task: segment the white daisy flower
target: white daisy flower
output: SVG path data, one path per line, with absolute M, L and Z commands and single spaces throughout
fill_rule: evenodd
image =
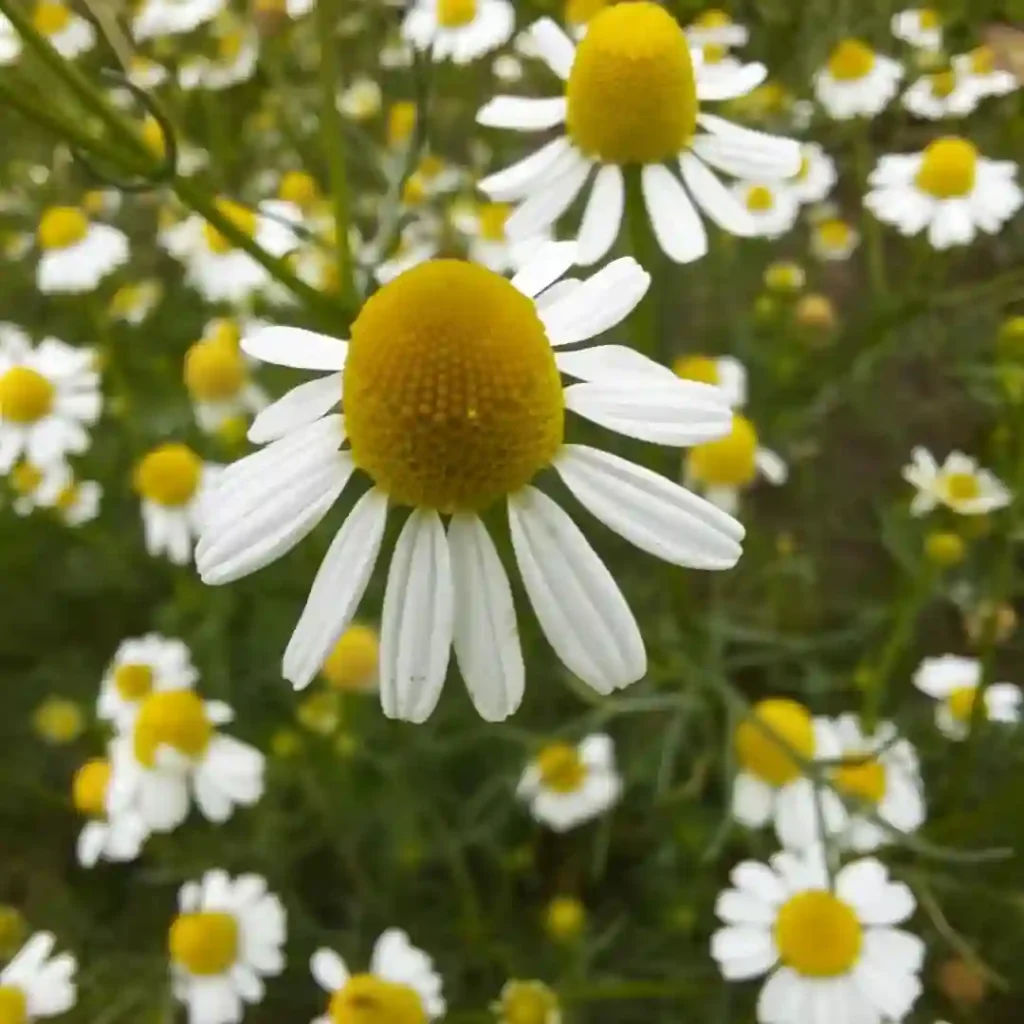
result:
M 184 61 L 179 68 L 178 81 L 181 88 L 185 90 L 202 89 L 218 91 L 230 88 L 252 78 L 256 70 L 259 52 L 259 34 L 250 28 L 238 28 L 219 35 L 216 42 L 217 55 L 214 59 L 195 57 Z
M 801 166 L 795 178 L 786 184 L 800 203 L 809 204 L 821 202 L 827 198 L 834 188 L 838 179 L 835 161 L 819 144 L 812 142 L 803 142 L 800 147 L 801 157 Z
M 980 467 L 975 459 L 958 451 L 951 452 L 940 467 L 930 452 L 922 447 L 916 447 L 912 453 L 912 462 L 902 470 L 903 479 L 914 486 L 917 491 L 910 508 L 912 516 L 923 516 L 940 504 L 961 515 L 984 515 L 1007 506 L 1013 498 L 1008 488 L 990 472 Z
M 65 525 L 75 527 L 82 525 L 95 519 L 99 514 L 103 491 L 102 485 L 98 482 L 89 480 L 78 480 L 72 475 L 47 506 L 52 507 Z
M 190 33 L 201 25 L 211 21 L 225 9 L 227 0 L 145 0 L 137 9 L 132 24 L 132 35 L 138 41 L 159 37 Z
M 33 9 L 32 20 L 33 26 L 64 59 L 72 59 L 92 49 L 96 40 L 95 30 L 91 22 L 75 13 L 59 0 L 38 0 Z
M 849 258 L 860 243 L 860 234 L 853 226 L 840 217 L 828 216 L 814 222 L 811 227 L 810 251 L 818 259 L 824 261 L 843 261 Z
M 116 723 L 119 728 L 127 725 L 137 712 L 143 701 L 152 693 L 194 688 L 198 678 L 198 673 L 193 663 L 189 649 L 181 640 L 151 633 L 141 637 L 122 640 L 102 679 L 97 705 L 97 714 L 102 719 Z
M 110 746 L 112 776 L 107 798 L 109 814 L 115 818 L 125 813 L 138 813 L 152 833 L 171 832 L 186 820 L 193 795 L 199 811 L 210 821 L 220 824 L 228 820 L 237 806 L 252 807 L 263 794 L 264 756 L 256 748 L 219 732 L 217 727 L 231 722 L 235 715 L 230 707 L 219 701 L 205 702 L 189 687 L 150 692 Z
M 550 18 L 535 23 L 529 31 L 545 62 L 565 83 L 565 94 L 548 100 L 498 95 L 478 111 L 478 124 L 530 132 L 565 125 L 565 133 L 517 163 L 481 181 L 479 187 L 495 202 L 521 202 L 506 224 L 509 237 L 527 237 L 552 226 L 570 207 L 597 169 L 579 231 L 580 263 L 592 265 L 608 253 L 618 236 L 625 208 L 625 172 L 638 172 L 644 205 L 659 245 L 671 259 L 685 264 L 707 253 L 707 234 L 694 203 L 724 230 L 745 237 L 757 233 L 753 217 L 738 198 L 717 178 L 711 167 L 744 180 L 774 181 L 795 175 L 800 164 L 798 143 L 755 132 L 702 112 L 700 103 L 743 96 L 762 82 L 767 72 L 761 64 L 749 64 L 728 77 L 718 73 L 709 81 L 699 60 L 695 62 L 680 27 L 664 8 L 644 1 L 610 6 L 596 15 L 582 41 L 576 46 Z M 666 165 L 671 162 L 682 175 L 682 182 Z
M 941 16 L 936 10 L 928 8 L 910 9 L 893 14 L 891 21 L 891 31 L 895 37 L 919 49 L 934 51 L 941 50 L 943 42 L 943 24 Z
M 512 4 L 506 0 L 415 0 L 405 17 L 402 26 L 402 34 L 405 40 L 417 50 L 430 53 L 433 61 L 451 60 L 457 64 L 466 64 L 503 45 L 511 38 L 515 25 L 515 12 Z
M 1016 182 L 1017 166 L 1013 161 L 993 161 L 983 158 L 971 142 L 956 136 L 933 140 L 922 153 L 911 155 L 883 156 L 869 178 L 870 190 L 863 203 L 879 220 L 892 225 L 904 236 L 916 235 L 927 228 L 929 243 L 938 250 L 972 243 L 979 231 L 994 235 L 1024 204 L 1024 194 Z
M 251 380 L 246 360 L 238 344 L 212 338 L 198 340 L 187 351 L 184 364 L 184 381 L 192 402 L 197 423 L 206 433 L 215 433 L 231 420 L 255 415 L 270 403 L 266 392 Z
M 152 90 L 164 84 L 169 79 L 169 73 L 166 67 L 155 61 L 138 54 L 133 54 L 128 70 L 128 81 L 139 89 Z
M 905 70 L 898 61 L 877 53 L 860 40 L 849 38 L 840 42 L 833 50 L 825 66 L 814 74 L 813 84 L 816 98 L 830 116 L 837 120 L 848 120 L 858 116 L 871 118 L 880 113 L 895 96 Z
M 733 194 L 747 211 L 754 224 L 756 237 L 777 238 L 788 232 L 795 224 L 800 210 L 800 202 L 789 182 L 750 182 L 744 181 L 733 184 Z
M 998 67 L 995 52 L 986 45 L 952 58 L 952 65 L 955 72 L 968 81 L 977 90 L 980 97 L 1001 96 L 1007 95 L 1020 88 L 1020 82 L 1013 72 Z
M 696 47 L 713 46 L 728 48 L 747 45 L 749 37 L 749 31 L 744 25 L 734 22 L 728 13 L 719 9 L 712 8 L 702 12 L 685 30 L 686 37 L 691 45 Z
M 982 666 L 978 660 L 948 654 L 944 656 L 924 659 L 913 677 L 914 686 L 939 702 L 935 714 L 937 727 L 948 738 L 959 741 L 965 739 L 969 732 L 976 698 L 982 679 Z M 1015 725 L 1021 718 L 1022 693 L 1018 686 L 1005 682 L 997 682 L 986 687 L 984 695 L 985 705 L 983 711 L 985 720 Z
M 36 1020 L 64 1014 L 75 1005 L 77 994 L 75 979 L 77 964 L 75 957 L 68 952 L 51 957 L 56 941 L 52 933 L 36 932 L 0 973 L 0 1006 L 4 1011 L 5 1019 L 22 1024 L 31 1024 Z
M 366 76 L 358 76 L 352 82 L 337 98 L 337 109 L 342 115 L 358 122 L 370 120 L 380 112 L 382 105 L 382 92 L 379 84 L 374 80 Z
M 915 116 L 930 120 L 939 120 L 950 117 L 963 117 L 973 112 L 979 103 L 983 93 L 970 75 L 960 74 L 952 69 L 926 74 L 917 79 L 904 93 L 902 99 L 903 106 Z
M 730 356 L 709 357 L 702 355 L 685 355 L 677 358 L 673 364 L 673 370 L 679 377 L 716 386 L 723 392 L 731 408 L 738 409 L 743 407 L 747 400 L 747 375 L 744 365 L 737 359 Z
M 726 925 L 712 936 L 711 952 L 726 980 L 741 981 L 771 973 L 758 998 L 756 1017 L 759 1024 L 832 1024 L 839 1019 L 869 1024 L 904 1020 L 922 991 L 920 976 L 926 947 L 919 937 L 894 926 L 911 918 L 917 904 L 907 885 L 889 880 L 886 867 L 875 858 L 864 858 L 846 865 L 836 875 L 834 891 L 830 890 L 823 850 L 813 847 L 801 853 L 786 851 L 775 854 L 768 863 L 741 861 L 730 874 L 734 887 L 720 893 L 715 912 Z
M 71 476 L 71 471 L 67 464 L 61 461 L 51 463 L 47 466 L 38 467 L 29 462 L 21 460 L 11 470 L 7 479 L 15 496 L 12 506 L 16 514 L 23 517 L 29 515 L 38 508 L 50 507 Z
M 566 832 L 602 815 L 619 801 L 622 790 L 622 779 L 615 767 L 614 748 L 611 738 L 603 733 L 587 736 L 578 746 L 560 742 L 552 743 L 542 748 L 524 771 L 517 786 L 517 797 L 528 802 L 533 819 L 557 832 Z
M 509 204 L 488 202 L 474 203 L 466 208 L 454 211 L 451 218 L 454 225 L 458 230 L 469 237 L 468 254 L 470 260 L 481 264 L 497 273 L 516 272 L 538 256 L 544 246 L 552 241 L 549 230 L 530 238 L 511 240 L 506 235 L 505 227 L 512 210 Z
M 136 466 L 133 479 L 134 488 L 141 498 L 141 510 L 147 551 L 154 557 L 166 556 L 172 563 L 185 566 L 192 560 L 193 540 L 202 526 L 206 495 L 221 467 L 205 462 L 185 444 L 165 443 L 151 450 Z
M 730 433 L 722 437 L 695 445 L 686 453 L 685 476 L 687 485 L 699 488 L 710 502 L 731 515 L 738 509 L 740 493 L 753 485 L 759 477 L 776 486 L 784 484 L 788 478 L 788 466 L 778 454 L 760 445 L 756 429 L 750 419 L 735 412 Z
M 115 292 L 108 308 L 109 315 L 113 320 L 137 326 L 147 319 L 159 304 L 163 296 L 163 285 L 158 279 L 152 278 L 124 285 Z
M 221 233 L 197 213 L 161 232 L 160 240 L 169 253 L 185 265 L 187 281 L 209 302 L 223 302 L 235 305 L 243 304 L 256 293 L 264 291 L 273 280 L 267 270 L 247 253 L 237 248 Z M 217 208 L 238 228 L 272 256 L 281 257 L 298 246 L 298 239 L 287 221 L 292 213 L 276 201 L 267 201 L 260 204 L 257 211 L 225 199 L 217 199 Z
M 374 294 L 353 324 L 350 343 L 292 328 L 272 328 L 244 340 L 242 349 L 267 361 L 329 374 L 295 388 L 257 417 L 248 437 L 269 446 L 226 470 L 198 550 L 199 571 L 207 584 L 224 584 L 263 567 L 296 545 L 327 514 L 358 465 L 376 485 L 355 505 L 325 558 L 284 658 L 283 675 L 299 688 L 309 683 L 356 611 L 378 558 L 389 504 L 412 506 L 391 562 L 383 608 L 380 684 L 384 714 L 414 721 L 426 720 L 440 696 L 452 646 L 474 702 L 485 719 L 503 720 L 521 701 L 525 676 L 508 578 L 479 513 L 495 503 L 506 502 L 516 560 L 543 631 L 566 667 L 603 694 L 643 677 L 647 661 L 638 626 L 610 573 L 567 514 L 531 483 L 538 470 L 551 466 L 595 517 L 642 549 L 674 564 L 709 569 L 729 569 L 741 555 L 742 526 L 717 508 L 658 475 L 601 450 L 564 443 L 565 408 L 621 434 L 669 445 L 689 445 L 728 430 L 730 407 L 719 389 L 686 380 L 622 345 L 565 351 L 622 322 L 648 289 L 650 277 L 630 258 L 616 260 L 585 282 L 558 281 L 576 258 L 573 243 L 554 243 L 510 282 L 476 264 L 439 259 L 410 270 Z M 583 381 L 563 389 L 560 372 Z M 329 413 L 343 398 L 344 416 Z
M 245 1004 L 256 1005 L 264 999 L 264 978 L 278 976 L 285 967 L 286 912 L 278 896 L 268 892 L 266 879 L 252 873 L 231 878 L 225 871 L 214 870 L 206 872 L 200 882 L 188 882 L 179 889 L 179 912 L 171 924 L 168 940 L 172 989 L 176 998 L 188 1007 L 189 1024 L 237 1024 L 242 1020 Z
M 76 811 L 89 819 L 80 832 L 76 847 L 76 856 L 82 867 L 91 868 L 102 859 L 114 862 L 132 861 L 138 857 L 148 835 L 148 831 L 142 817 L 133 811 L 111 818 L 107 811 L 107 797 L 112 771 L 110 763 L 106 758 L 96 758 L 85 762 L 75 774 L 72 786 L 72 798 Z
M 76 349 L 54 338 L 45 338 L 36 348 L 20 329 L 9 324 L 0 324 L 0 473 L 7 473 L 21 457 L 40 469 L 61 461 L 69 454 L 80 454 L 88 448 L 89 438 L 85 428 L 97 423 L 102 406 L 99 376 L 94 368 L 94 352 L 89 348 Z
M 20 36 L 17 30 L 7 17 L 0 13 L 0 66 L 5 66 L 14 63 L 20 55 L 22 46 Z
M 865 735 L 858 715 L 844 714 L 833 720 L 815 720 L 815 730 L 830 729 L 835 737 L 831 745 L 838 749 L 838 757 L 849 759 L 850 764 L 830 770 L 832 784 L 841 796 L 854 798 L 894 829 L 907 834 L 917 831 L 925 821 L 926 809 L 917 753 L 908 741 L 898 737 L 897 728 L 890 722 L 881 722 L 871 736 Z M 849 820 L 841 839 L 845 845 L 859 852 L 869 852 L 891 841 L 891 833 L 854 805 L 848 808 Z
M 36 276 L 37 289 L 43 294 L 80 293 L 94 290 L 107 275 L 128 262 L 129 246 L 127 235 L 112 226 L 90 222 L 84 212 L 76 207 L 58 207 L 46 208 L 40 219 L 37 238 L 41 253 Z
M 443 982 L 427 954 L 411 944 L 406 933 L 395 927 L 382 932 L 375 945 L 369 971 L 352 974 L 342 958 L 334 950 L 321 948 L 310 959 L 310 969 L 314 979 L 330 996 L 328 1012 L 314 1020 L 311 1024 L 329 1024 L 333 1021 L 356 1020 L 364 1015 L 366 1006 L 373 1007 L 374 1018 L 393 1024 L 421 1024 L 445 1016 L 446 1006 L 442 993 Z

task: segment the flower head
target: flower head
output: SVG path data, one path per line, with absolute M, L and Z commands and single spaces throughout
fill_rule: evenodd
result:
M 891 20 L 891 29 L 894 36 L 919 49 L 934 51 L 940 50 L 943 42 L 943 21 L 939 12 L 932 8 L 917 8 L 895 13 Z
M 949 654 L 939 657 L 924 659 L 914 674 L 914 685 L 925 694 L 937 700 L 935 719 L 939 730 L 950 739 L 963 740 L 969 734 L 982 679 L 982 664 L 974 659 Z M 1013 724 L 1021 721 L 1022 695 L 1020 687 L 1010 683 L 998 682 L 984 687 L 984 705 L 980 713 L 984 720 Z
M 46 209 L 41 216 L 37 232 L 37 238 L 41 254 L 37 270 L 37 287 L 42 294 L 80 293 L 94 290 L 103 278 L 128 261 L 129 249 L 127 236 L 119 230 L 108 225 L 91 223 L 80 208 L 68 206 L 54 206 Z
M 113 659 L 103 676 L 97 706 L 97 713 L 100 718 L 117 723 L 122 726 L 132 719 L 145 699 L 155 692 L 193 688 L 198 678 L 189 650 L 182 641 L 152 633 L 138 638 L 126 639 L 120 643 Z
M 903 66 L 897 61 L 875 52 L 870 46 L 855 38 L 848 38 L 839 42 L 832 51 L 825 66 L 814 75 L 814 86 L 816 98 L 830 116 L 837 120 L 847 120 L 858 116 L 870 118 L 878 115 L 896 94 L 904 72 Z
M 77 996 L 75 981 L 77 961 L 69 952 L 51 956 L 56 941 L 52 933 L 36 932 L 0 973 L 0 1013 L 5 1021 L 14 1024 L 31 1024 L 35 1020 L 52 1017 L 65 1013 L 74 1006 Z
M 529 981 L 509 980 L 503 985 L 499 998 L 492 1004 L 491 1008 L 499 1024 L 561 1024 L 562 1017 L 560 1004 L 556 993 L 543 982 L 534 980 Z
M 951 452 L 941 466 L 925 448 L 918 447 L 913 450 L 911 463 L 903 469 L 903 478 L 915 487 L 916 493 L 911 504 L 911 515 L 920 516 L 929 513 L 939 504 L 960 515 L 984 515 L 1008 505 L 1012 499 L 1010 492 L 991 472 L 980 467 L 974 458 L 957 451 Z
M 83 763 L 75 773 L 72 783 L 72 801 L 79 814 L 88 819 L 79 835 L 76 852 L 79 863 L 84 867 L 91 868 L 101 859 L 117 862 L 134 860 L 139 854 L 149 832 L 141 815 L 131 810 L 112 818 L 108 813 L 108 796 L 112 771 L 110 761 L 105 758 L 93 758 Z
M 37 0 L 32 13 L 32 22 L 35 29 L 64 59 L 73 59 L 92 49 L 95 44 L 96 36 L 92 23 L 73 11 L 61 0 Z
M 509 0 L 415 0 L 402 23 L 402 37 L 417 50 L 429 53 L 434 61 L 452 60 L 455 64 L 466 64 L 501 46 L 511 38 L 515 24 L 515 11 Z

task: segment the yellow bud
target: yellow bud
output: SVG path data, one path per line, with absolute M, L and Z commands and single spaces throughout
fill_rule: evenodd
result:
M 573 896 L 560 896 L 552 899 L 545 909 L 544 922 L 546 932 L 554 941 L 567 944 L 575 941 L 581 935 L 586 923 L 586 910 L 582 903 Z
M 326 736 L 332 734 L 338 727 L 340 720 L 340 711 L 336 693 L 328 690 L 312 693 L 299 704 L 296 713 L 296 717 L 300 724 L 310 731 Z
M 928 560 L 934 565 L 944 568 L 954 566 L 962 562 L 966 553 L 966 545 L 963 539 L 959 534 L 949 531 L 933 531 L 925 538 L 925 553 Z
M 36 710 L 33 717 L 33 726 L 36 733 L 43 741 L 55 746 L 66 745 L 75 741 L 84 732 L 85 724 L 83 712 L 79 705 L 73 701 L 55 696 L 47 698 Z
M 1009 361 L 1024 362 L 1024 314 L 1008 318 L 1001 326 L 997 335 L 997 352 L 1000 358 Z
M 302 744 L 301 736 L 295 731 L 291 729 L 279 729 L 271 738 L 270 747 L 272 756 L 281 760 L 286 760 L 292 758 L 301 750 Z
M 825 333 L 833 331 L 837 325 L 837 317 L 833 304 L 827 296 L 816 293 L 810 293 L 800 298 L 794 310 L 794 319 L 799 326 L 812 331 Z
M 803 289 L 806 281 L 806 273 L 800 265 L 792 262 L 779 261 L 771 264 L 766 268 L 764 275 L 764 284 L 768 291 L 780 295 L 794 295 Z

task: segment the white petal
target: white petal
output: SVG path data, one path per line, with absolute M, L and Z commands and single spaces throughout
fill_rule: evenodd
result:
M 561 278 L 577 260 L 577 245 L 572 242 L 551 242 L 543 245 L 537 253 L 511 280 L 512 285 L 523 294 L 532 298 L 551 286 Z
M 455 606 L 454 645 L 457 661 L 475 707 L 486 721 L 502 721 L 518 708 L 524 692 L 525 672 L 510 584 L 494 544 L 481 520 L 476 515 L 461 513 L 452 517 L 448 533 Z
M 554 501 L 530 486 L 509 497 L 508 505 L 512 540 L 524 584 L 541 626 L 556 654 L 573 672 L 599 692 L 605 694 L 640 679 L 646 673 L 646 656 L 638 625 L 611 574 L 567 514 Z
M 643 377 L 666 381 L 675 381 L 679 379 L 673 370 L 653 360 L 634 349 L 619 345 L 600 345 L 572 351 L 558 351 L 555 355 L 556 364 L 561 373 L 586 381 L 621 381 L 623 377 Z
M 707 236 L 700 218 L 680 181 L 664 165 L 652 164 L 644 167 L 642 171 L 642 191 L 652 228 L 662 250 L 676 263 L 690 263 L 700 258 L 707 253 Z
M 581 265 L 592 265 L 604 257 L 612 247 L 619 233 L 624 212 L 625 192 L 622 170 L 616 165 L 608 164 L 601 167 L 595 178 L 578 233 L 579 261 Z
M 755 454 L 755 463 L 759 471 L 769 483 L 778 486 L 784 484 L 788 478 L 788 467 L 784 460 L 775 452 L 765 448 L 758 448 Z
M 334 950 L 323 948 L 316 951 L 310 959 L 310 970 L 317 983 L 326 991 L 332 993 L 337 991 L 344 986 L 349 977 L 349 973 L 343 960 Z
M 496 96 L 489 101 L 478 111 L 476 119 L 480 126 L 520 130 L 541 130 L 551 128 L 564 122 L 566 114 L 567 102 L 565 97 L 540 99 L 512 96 Z
M 242 339 L 241 346 L 246 354 L 261 361 L 292 368 L 325 371 L 339 371 L 343 368 L 347 351 L 347 343 L 337 338 L 294 327 L 265 327 Z
M 573 148 L 567 137 L 562 136 L 553 140 L 523 159 L 481 180 L 477 186 L 493 200 L 505 202 L 519 200 L 534 191 L 535 186 L 549 179 L 550 174 L 567 161 L 575 159 Z
M 740 544 L 745 532 L 741 524 L 708 502 L 666 478 L 615 455 L 585 446 L 565 445 L 554 462 L 554 467 L 579 501 L 608 527 L 642 550 L 672 564 L 705 569 L 725 569 L 734 566 L 742 552 Z
M 284 655 L 282 671 L 284 676 L 297 688 L 303 688 L 311 681 L 354 614 L 366 588 L 379 552 L 387 516 L 387 498 L 380 490 L 373 489 L 362 496 L 349 514 L 324 557 L 299 620 Z
M 552 19 L 544 17 L 533 23 L 525 32 L 536 48 L 538 56 L 549 66 L 554 73 L 564 80 L 568 79 L 576 52 L 576 47 L 570 39 Z
M 400 534 L 389 570 L 382 614 L 380 653 L 380 688 L 382 708 L 386 716 L 418 723 L 426 721 L 436 705 L 446 676 L 453 636 L 453 587 L 448 544 L 439 516 L 432 510 L 416 509 L 411 514 Z
M 591 162 L 574 149 L 564 162 L 560 161 L 559 168 L 510 215 L 506 223 L 506 234 L 509 239 L 515 240 L 531 236 L 551 226 L 568 209 L 583 188 L 592 166 Z
M 712 102 L 732 99 L 744 96 L 763 82 L 767 76 L 767 68 L 758 62 L 744 65 L 731 74 L 719 76 L 712 80 L 705 77 L 703 81 L 698 74 L 697 97 L 701 102 Z
M 799 144 L 792 140 L 741 127 L 729 121 L 710 114 L 702 114 L 697 118 L 700 126 L 714 135 L 725 151 L 731 151 L 738 159 L 745 160 L 758 169 L 754 177 L 771 179 L 790 178 L 798 174 L 802 160 Z M 728 167 L 721 168 L 728 171 Z
M 680 158 L 680 166 L 684 181 L 701 209 L 722 229 L 740 237 L 753 237 L 756 233 L 756 225 L 750 213 L 737 197 L 733 190 L 727 188 L 705 164 L 691 153 L 684 153 Z
M 342 395 L 343 374 L 337 373 L 307 382 L 292 389 L 279 399 L 266 407 L 255 418 L 248 432 L 248 439 L 255 444 L 263 444 L 280 438 L 295 430 L 319 419 L 340 402 Z

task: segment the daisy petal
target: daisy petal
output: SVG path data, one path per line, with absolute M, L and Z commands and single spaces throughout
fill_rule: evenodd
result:
M 509 217 L 506 223 L 506 236 L 512 240 L 528 237 L 552 225 L 570 206 L 583 188 L 592 166 L 591 162 L 573 149 L 571 155 L 559 163 L 558 173 L 552 172 L 550 179 L 539 186 L 538 190 L 528 197 Z
M 293 368 L 333 372 L 342 370 L 347 352 L 347 342 L 322 334 L 294 327 L 265 327 L 242 339 L 241 348 L 247 355 L 265 362 Z
M 753 237 L 756 233 L 756 225 L 750 213 L 740 201 L 734 192 L 721 183 L 712 171 L 691 153 L 684 153 L 680 159 L 680 166 L 684 181 L 700 207 L 712 221 L 724 230 L 741 237 Z
M 544 245 L 537 253 L 511 280 L 511 284 L 523 294 L 531 298 L 536 296 L 561 278 L 575 262 L 577 257 L 577 245 L 572 242 L 551 242 Z
M 747 165 L 757 169 L 753 175 L 741 174 L 737 176 L 770 179 L 791 178 L 798 174 L 802 159 L 799 144 L 792 140 L 741 127 L 714 115 L 702 114 L 698 116 L 698 124 L 711 134 L 720 145 L 723 152 L 731 154 L 738 160 L 745 160 Z M 722 166 L 723 170 L 732 173 L 728 167 Z
M 343 987 L 348 979 L 349 973 L 343 960 L 334 950 L 323 948 L 316 951 L 310 959 L 310 969 L 314 979 L 325 991 L 333 993 Z
M 580 265 L 592 265 L 604 257 L 612 247 L 618 235 L 623 217 L 625 197 L 624 181 L 621 170 L 617 165 L 609 164 L 601 167 L 596 176 L 585 210 L 578 235 Z
M 560 372 L 584 381 L 621 381 L 624 376 L 652 377 L 664 381 L 674 381 L 678 379 L 674 371 L 651 359 L 634 349 L 619 345 L 600 345 L 574 351 L 560 351 L 555 353 L 555 360 Z
M 540 57 L 556 75 L 564 80 L 568 79 L 577 49 L 572 41 L 552 19 L 544 17 L 533 23 L 525 32 L 535 46 Z
M 713 80 L 700 81 L 699 74 L 697 85 L 697 98 L 701 101 L 713 102 L 733 99 L 744 96 L 762 83 L 767 76 L 767 68 L 761 63 L 750 63 L 744 65 L 731 74 L 718 76 Z
M 281 438 L 292 431 L 315 421 L 330 411 L 342 398 L 343 373 L 335 373 L 297 386 L 261 411 L 255 418 L 248 431 L 248 439 L 255 444 L 263 444 Z
M 506 202 L 518 200 L 531 193 L 536 185 L 546 179 L 556 167 L 560 166 L 572 151 L 571 143 L 565 136 L 555 139 L 525 158 L 481 180 L 477 186 L 493 200 Z
M 565 121 L 567 103 L 565 97 L 539 99 L 511 96 L 496 96 L 479 109 L 476 120 L 480 126 L 528 131 L 549 129 Z
M 644 200 L 652 228 L 662 250 L 676 263 L 690 263 L 700 258 L 707 253 L 707 236 L 699 216 L 681 183 L 667 168 L 659 164 L 651 164 L 643 168 L 641 181 Z

